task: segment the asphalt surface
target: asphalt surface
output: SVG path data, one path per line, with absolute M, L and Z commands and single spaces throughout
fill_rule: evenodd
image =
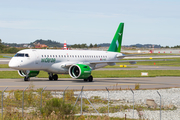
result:
M 10 60 L 9 58 L 0 58 L 0 64 L 8 64 Z
M 29 81 L 23 81 L 23 77 L 22 79 L 0 79 L 0 90 L 6 89 L 4 88 L 7 87 L 9 88 L 6 90 L 24 89 L 31 84 L 35 85 L 34 89 L 41 88 L 47 86 L 46 90 L 64 90 L 67 86 L 69 90 L 70 89 L 73 89 L 78 90 L 82 88 L 83 85 L 85 90 L 90 90 L 105 89 L 106 86 L 109 89 L 125 89 L 130 88 L 134 89 L 136 84 L 138 83 L 140 86 L 140 88 L 163 88 L 176 87 L 180 87 L 180 77 L 144 77 L 142 78 L 94 78 L 94 81 L 92 82 L 85 82 L 82 80 L 67 78 L 61 78 L 60 80 L 56 81 L 49 81 L 48 78 L 31 78 L 31 80 Z
M 99 89 L 105 89 L 105 87 L 109 88 L 110 89 L 123 89 L 130 88 L 134 89 L 136 83 L 139 83 L 141 89 L 142 88 L 163 88 L 176 87 L 180 87 L 180 77 L 144 77 L 142 78 L 94 78 L 94 82 L 85 82 L 82 80 L 66 78 L 61 78 L 60 80 L 56 81 L 49 81 L 48 78 L 33 78 L 32 77 L 30 81 L 23 81 L 23 77 L 22 79 L 0 79 L 0 90 L 2 90 L 6 87 L 8 87 L 8 89 L 6 90 L 23 89 L 32 84 L 35 86 L 35 89 L 40 88 L 47 86 L 47 90 L 63 90 L 68 86 L 70 87 L 67 89 L 81 89 L 82 86 L 84 86 L 84 89 L 88 89 L 92 90 Z M 144 66 L 138 65 L 140 66 L 136 66 L 136 68 L 102 68 L 96 70 L 180 70 L 180 67 L 162 66 Z M 8 63 L 10 59 L 0 59 L 0 64 L 8 64 Z M 13 69 L 9 68 L 0 68 L 0 71 L 13 71 Z

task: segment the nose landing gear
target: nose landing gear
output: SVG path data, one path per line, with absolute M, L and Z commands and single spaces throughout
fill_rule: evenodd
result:
M 24 77 L 24 81 L 29 81 L 31 79 L 28 77 Z

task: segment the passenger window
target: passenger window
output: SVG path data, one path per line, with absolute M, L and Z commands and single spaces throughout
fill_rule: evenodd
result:
M 46 57 L 46 55 L 43 56 Z

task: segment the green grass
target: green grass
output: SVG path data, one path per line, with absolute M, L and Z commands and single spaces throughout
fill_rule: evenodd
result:
M 142 77 L 141 74 L 141 72 L 148 72 L 148 77 L 165 76 L 180 76 L 180 70 L 107 70 L 103 71 L 92 71 L 92 74 L 94 78 L 109 78 L 113 77 L 111 78 L 126 77 Z M 3 78 L 22 78 L 22 77 L 18 75 L 17 71 L 0 71 L 0 76 L 1 80 Z M 41 71 L 39 75 L 36 77 L 43 78 L 48 78 L 48 76 L 47 72 Z M 59 78 L 70 78 L 69 74 L 61 74 L 60 73 Z
M 9 68 L 8 64 L 0 64 L 0 68 Z

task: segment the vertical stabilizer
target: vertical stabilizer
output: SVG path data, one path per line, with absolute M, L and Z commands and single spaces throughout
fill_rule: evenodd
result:
M 111 43 L 109 48 L 108 51 L 115 52 L 121 52 L 121 46 L 123 34 L 124 23 L 120 23 L 118 28 Z

